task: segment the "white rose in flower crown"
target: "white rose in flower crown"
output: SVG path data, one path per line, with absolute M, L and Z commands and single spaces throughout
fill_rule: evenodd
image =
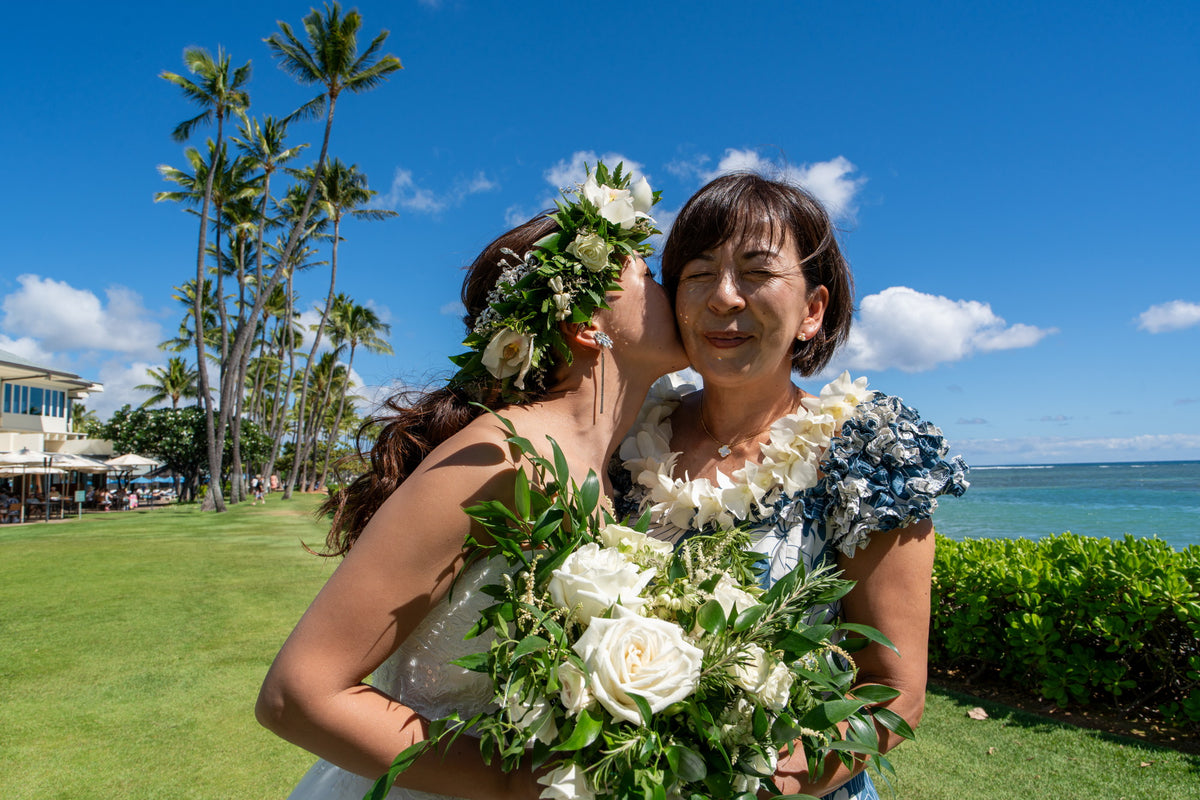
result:
M 637 212 L 635 208 L 632 193 L 626 189 L 620 189 L 604 184 L 598 184 L 593 174 L 589 175 L 582 188 L 583 196 L 597 207 L 601 217 L 616 225 L 624 227 L 632 227 L 637 219 Z
M 673 552 L 673 547 L 669 541 L 655 539 L 628 526 L 612 523 L 603 527 L 599 532 L 600 541 L 607 548 L 619 548 L 622 544 L 627 545 L 630 550 L 636 551 L 642 549 L 665 555 Z
M 572 762 L 537 778 L 538 783 L 547 787 L 538 795 L 543 800 L 594 800 L 595 794 L 590 785 L 584 769 L 575 763 Z
M 613 247 L 599 234 L 593 232 L 576 237 L 567 247 L 565 251 L 578 258 L 585 268 L 592 272 L 599 272 L 608 266 Z
M 699 682 L 703 651 L 686 641 L 678 625 L 661 619 L 642 617 L 625 608 L 617 607 L 611 619 L 596 618 L 581 637 L 573 644 L 573 649 L 583 658 L 590 678 L 590 687 L 598 702 L 615 718 L 636 724 L 642 720 L 632 694 L 644 697 L 652 712 L 657 713 L 692 694 Z
M 593 704 L 594 698 L 588 687 L 586 676 L 573 662 L 568 661 L 559 665 L 557 669 L 558 680 L 561 686 L 560 693 L 560 699 L 568 714 L 575 715 Z
M 609 607 L 619 604 L 630 609 L 639 609 L 647 601 L 639 595 L 656 573 L 654 569 L 642 571 L 617 549 L 603 547 L 593 542 L 580 547 L 566 558 L 561 567 L 553 571 L 548 587 L 552 599 L 559 607 L 569 610 L 574 617 L 586 624 L 595 617 L 602 615 Z
M 516 374 L 517 378 L 514 384 L 518 389 L 524 389 L 524 378 L 531 367 L 533 354 L 531 337 L 505 327 L 495 335 L 484 350 L 482 357 L 482 363 L 494 377 L 501 380 Z
M 635 211 L 636 212 L 647 216 L 653 205 L 653 192 L 644 175 L 630 186 L 631 197 Z

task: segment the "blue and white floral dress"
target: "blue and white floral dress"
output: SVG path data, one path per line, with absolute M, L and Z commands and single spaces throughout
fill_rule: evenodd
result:
M 801 564 L 807 569 L 834 560 L 839 552 L 851 558 L 876 533 L 900 529 L 932 516 L 939 495 L 960 495 L 968 488 L 967 467 L 960 457 L 946 458 L 948 448 L 941 431 L 897 398 L 868 390 L 865 377 L 852 381 L 846 372 L 814 396 L 805 398 L 797 410 L 772 424 L 769 442 L 762 445 L 762 463 L 748 462 L 728 475 L 718 472 L 715 481 L 674 477 L 677 454 L 670 451 L 671 414 L 693 387 L 670 375 L 655 385 L 635 426 L 619 450 L 620 467 L 611 475 L 618 492 L 617 508 L 621 516 L 637 516 L 651 510 L 655 535 L 677 541 L 699 531 L 749 521 L 753 526 L 753 548 L 764 555 L 768 568 L 763 580 L 768 586 Z M 849 782 L 826 796 L 826 800 L 875 800 L 878 796 L 868 774 L 862 771 Z M 814 617 L 837 616 L 839 606 L 814 609 Z

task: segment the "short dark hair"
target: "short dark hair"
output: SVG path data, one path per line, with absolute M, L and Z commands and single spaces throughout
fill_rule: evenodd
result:
M 853 280 L 848 263 L 840 250 L 829 215 L 818 200 L 806 190 L 785 182 L 769 180 L 753 173 L 734 173 L 714 179 L 689 199 L 675 219 L 662 253 L 663 285 L 674 304 L 682 269 L 689 261 L 729 240 L 738 240 L 767 226 L 772 239 L 780 237 L 783 230 L 791 230 L 800 257 L 805 280 L 810 290 L 823 285 L 830 293 L 821 329 L 808 341 L 793 343 L 792 368 L 805 376 L 821 371 L 848 337 L 853 315 L 854 293 Z

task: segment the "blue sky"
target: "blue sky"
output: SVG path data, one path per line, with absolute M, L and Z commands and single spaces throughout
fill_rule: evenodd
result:
M 462 266 L 511 220 L 535 213 L 597 154 L 633 162 L 664 195 L 659 219 L 667 222 L 692 192 L 724 168 L 753 167 L 804 182 L 835 210 L 857 282 L 859 310 L 854 339 L 836 364 L 915 405 L 974 464 L 1200 459 L 1200 201 L 1200 103 L 1200 6 L 1194 3 L 603 3 L 387 2 L 358 2 L 367 35 L 389 28 L 388 48 L 406 67 L 377 91 L 340 101 L 330 153 L 361 167 L 396 220 L 346 224 L 337 286 L 390 321 L 394 357 L 357 356 L 355 370 L 371 395 L 443 376 L 463 334 L 456 306 Z M 0 37 L 10 66 L 1 89 L 0 166 L 8 240 L 0 252 L 0 348 L 106 383 L 88 404 L 102 413 L 145 397 L 131 388 L 166 357 L 155 345 L 175 331 L 180 315 L 171 290 L 194 273 L 195 221 L 173 204 L 154 204 L 159 164 L 185 165 L 170 130 L 195 111 L 158 73 L 181 70 L 184 46 L 224 47 L 238 64 L 253 61 L 252 113 L 282 116 L 315 94 L 278 71 L 263 41 L 282 19 L 297 27 L 312 3 L 214 1 L 195 6 L 135 0 L 118 4 L 66 2 L 8 8 Z M 306 308 L 324 296 L 328 274 L 317 268 L 298 284 Z M 318 126 L 295 125 L 291 141 L 320 143 Z

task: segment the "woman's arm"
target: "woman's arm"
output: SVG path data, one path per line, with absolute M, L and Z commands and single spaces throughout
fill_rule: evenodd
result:
M 901 655 L 874 643 L 853 655 L 860 670 L 858 684 L 877 683 L 897 689 L 902 694 L 884 705 L 900 715 L 915 729 L 924 711 L 927 671 L 931 581 L 935 540 L 931 521 L 926 520 L 897 531 L 873 534 L 867 548 L 858 551 L 853 558 L 842 555 L 838 560 L 845 578 L 856 582 L 856 587 L 841 601 L 844 621 L 868 625 L 877 629 L 893 642 Z M 857 762 L 853 770 L 845 767 L 835 755 L 827 759 L 824 772 L 819 780 L 810 783 L 804 751 L 798 751 L 781 760 L 774 780 L 784 794 L 799 793 L 822 795 L 840 786 L 865 767 L 865 762 Z M 880 752 L 886 752 L 902 739 L 878 724 Z
M 393 698 L 362 682 L 402 643 L 445 594 L 464 560 L 463 545 L 471 522 L 461 509 L 481 499 L 511 496 L 512 471 L 498 446 L 479 443 L 472 456 L 463 449 L 418 470 L 383 504 L 290 635 L 265 678 L 255 710 L 259 721 L 278 735 L 350 771 L 373 779 L 386 772 L 396 754 L 427 736 L 428 721 Z M 483 765 L 476 741 L 465 736 L 439 753 L 428 753 L 400 777 L 398 783 L 409 788 L 470 798 L 533 798 L 540 791 L 528 769 L 504 775 L 497 766 Z

